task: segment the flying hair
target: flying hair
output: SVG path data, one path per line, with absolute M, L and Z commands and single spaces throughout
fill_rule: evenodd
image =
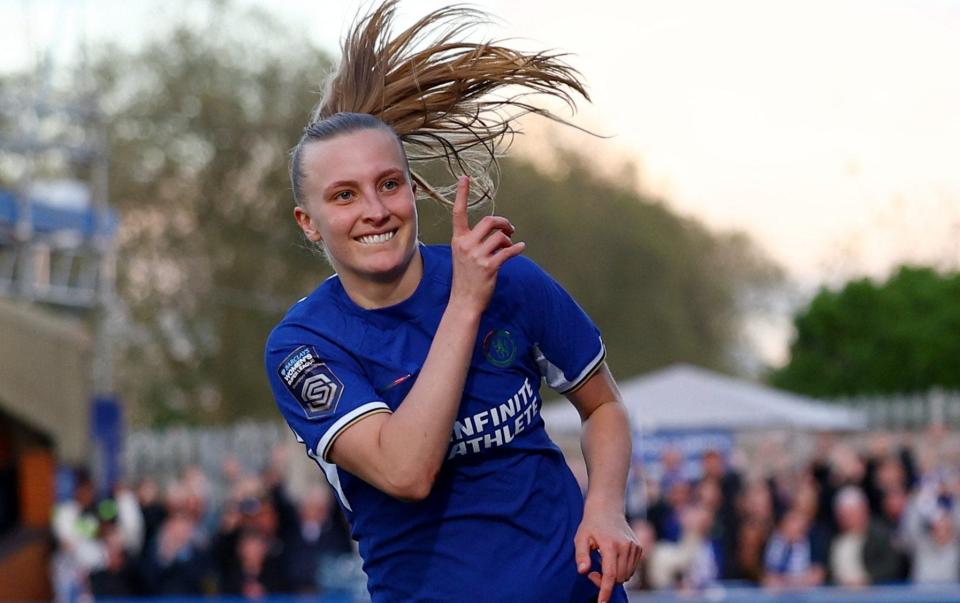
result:
M 341 114 L 370 114 L 394 131 L 402 143 L 410 166 L 411 178 L 418 184 L 418 195 L 451 206 L 457 176 L 465 174 L 471 177 L 469 206 L 493 200 L 499 179 L 497 160 L 520 131 L 517 120 L 527 114 L 537 114 L 566 125 L 577 126 L 543 108 L 530 104 L 527 97 L 540 93 L 560 99 L 575 111 L 574 95 L 590 100 L 579 73 L 563 61 L 564 54 L 552 51 L 525 52 L 502 46 L 502 41 L 470 42 L 464 39 L 479 26 L 491 21 L 486 13 L 465 5 L 450 5 L 431 12 L 394 37 L 391 33 L 398 0 L 387 0 L 369 14 L 357 19 L 343 41 L 341 63 L 325 82 L 321 98 L 294 153 L 291 168 L 295 196 L 298 192 L 300 151 L 305 143 L 364 126 L 333 125 L 359 123 Z M 416 169 L 438 159 L 453 177 L 453 183 L 435 187 Z

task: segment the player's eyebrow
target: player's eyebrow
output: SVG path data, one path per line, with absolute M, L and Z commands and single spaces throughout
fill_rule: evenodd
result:
M 377 175 L 376 180 L 378 181 L 388 176 L 398 174 L 403 174 L 403 169 L 395 167 L 391 167 L 384 170 Z
M 324 188 L 324 194 L 329 194 L 333 190 L 340 187 L 357 186 L 357 180 L 345 179 L 332 182 Z M 373 180 L 378 181 L 385 177 L 396 174 L 402 175 L 405 171 L 403 169 L 396 167 L 391 167 L 379 172 Z
M 354 186 L 358 183 L 354 180 L 339 180 L 327 185 L 324 189 L 324 193 L 326 194 L 337 188 L 344 187 Z

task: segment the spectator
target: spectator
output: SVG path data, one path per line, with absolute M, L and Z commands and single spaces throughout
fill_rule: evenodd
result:
M 909 502 L 909 497 L 905 489 L 901 487 L 893 486 L 884 490 L 881 495 L 880 512 L 877 519 L 886 529 L 895 534 L 900 532 L 904 523 Z
M 658 540 L 664 540 L 677 543 L 680 539 L 682 531 L 680 517 L 682 511 L 689 503 L 691 499 L 691 487 L 689 483 L 681 478 L 677 477 L 663 482 L 663 491 L 666 496 L 650 507 L 648 516 L 656 531 Z
M 712 512 L 702 505 L 691 505 L 684 508 L 680 514 L 681 524 L 681 538 L 677 544 L 664 541 L 657 542 L 655 553 L 650 562 L 650 578 L 653 585 L 658 588 L 674 587 L 683 590 L 700 590 L 716 582 L 720 576 L 715 547 L 708 536 L 714 519 Z
M 286 585 L 283 576 L 283 567 L 278 556 L 270 556 L 271 540 L 268 536 L 256 529 L 244 529 L 237 538 L 236 563 L 227 568 L 221 582 L 221 591 L 226 594 L 239 595 L 247 599 L 259 599 L 268 594 L 286 592 Z
M 742 478 L 738 473 L 729 469 L 723 456 L 716 449 L 710 449 L 705 452 L 702 459 L 703 475 L 704 479 L 712 479 L 716 481 L 720 487 L 724 500 L 729 502 L 731 506 L 740 492 L 742 484 Z
M 210 490 L 209 480 L 198 466 L 189 466 L 184 471 L 180 483 L 182 487 L 182 508 L 194 521 L 199 538 L 209 541 L 216 529 L 218 519 L 215 510 L 209 506 Z
M 220 529 L 214 545 L 215 555 L 222 588 L 238 588 L 236 571 L 244 562 L 240 555 L 247 555 L 247 561 L 252 566 L 265 565 L 269 580 L 262 582 L 265 586 L 286 588 L 285 581 L 273 576 L 285 565 L 284 555 L 285 547 L 279 537 L 277 512 L 270 498 L 263 494 L 261 489 L 260 499 L 249 496 L 230 506 L 223 514 Z M 264 558 L 256 563 L 261 543 L 265 546 Z M 252 542 L 254 532 L 263 542 Z M 241 543 L 241 539 L 246 535 L 251 542 Z
M 152 545 L 158 532 L 166 517 L 166 510 L 161 500 L 160 489 L 155 479 L 145 476 L 136 487 L 136 497 L 143 519 L 144 529 L 142 550 Z
M 286 537 L 287 579 L 291 588 L 296 592 L 303 594 L 317 593 L 318 589 L 317 578 L 320 565 L 326 558 L 353 554 L 348 527 L 339 512 L 333 507 L 329 487 L 315 486 L 305 494 L 299 505 L 299 519 L 292 529 L 287 532 Z
M 650 523 L 645 520 L 640 519 L 636 519 L 631 522 L 631 528 L 636 536 L 638 541 L 644 552 L 637 570 L 632 579 L 627 583 L 626 587 L 631 590 L 651 590 L 653 586 L 650 579 L 650 559 L 656 555 L 655 551 L 656 539 L 655 531 Z
M 142 550 L 144 538 L 144 523 L 143 514 L 135 494 L 121 482 L 115 486 L 113 497 L 101 500 L 97 503 L 96 508 L 100 526 L 99 535 L 107 547 L 104 537 L 105 528 L 109 527 L 111 532 L 115 532 L 127 556 L 137 557 Z
M 839 529 L 839 533 L 833 539 L 830 550 L 830 571 L 834 582 L 839 585 L 853 587 L 887 583 L 896 581 L 899 574 L 899 561 L 893 546 L 891 534 L 882 528 L 880 524 L 871 520 L 867 500 L 861 489 L 854 486 L 846 486 L 838 492 L 834 507 Z
M 629 520 L 640 519 L 647 517 L 647 510 L 649 503 L 654 495 L 647 486 L 647 480 L 645 468 L 639 463 L 634 463 L 631 466 L 628 476 L 625 497 L 625 506 L 626 514 Z
M 792 501 L 792 510 L 798 511 L 806 518 L 808 525 L 808 537 L 812 548 L 811 552 L 814 562 L 826 569 L 828 564 L 830 543 L 834 534 L 831 525 L 822 519 L 819 506 L 821 499 L 818 484 L 812 474 L 808 473 L 801 478 Z
M 781 588 L 811 587 L 823 584 L 826 576 L 824 559 L 818 558 L 810 530 L 810 515 L 799 509 L 795 509 L 788 512 L 781 520 L 776 531 L 770 539 L 765 550 L 765 571 L 763 585 Z
M 660 483 L 662 491 L 667 491 L 669 485 L 680 481 L 686 481 L 686 477 L 684 473 L 684 454 L 678 447 L 671 445 L 664 449 L 661 455 L 661 466 Z
M 911 453 L 905 448 L 894 454 L 890 451 L 887 438 L 872 441 L 871 455 L 866 459 L 866 473 L 864 481 L 864 488 L 872 515 L 879 516 L 883 514 L 883 504 L 885 493 L 894 490 L 903 490 L 909 488 L 911 481 L 911 475 L 907 469 L 913 465 Z
M 202 595 L 210 581 L 210 565 L 205 543 L 200 540 L 195 519 L 183 512 L 176 512 L 168 516 L 157 535 L 155 546 L 147 552 L 144 562 L 144 576 L 147 588 L 151 594 L 168 595 Z
M 736 508 L 736 502 L 740 494 L 742 483 L 741 475 L 729 469 L 724 458 L 718 451 L 712 449 L 705 452 L 702 460 L 703 476 L 698 491 L 698 498 L 705 494 L 709 497 L 716 491 L 715 508 L 715 521 L 712 531 L 712 539 L 719 544 L 718 551 L 722 578 L 729 579 L 735 574 L 738 524 Z
M 733 572 L 730 579 L 756 584 L 760 584 L 764 573 L 764 567 L 763 560 L 766 544 L 770 534 L 770 523 L 752 518 L 747 518 L 739 523 L 737 537 L 738 545 L 733 562 Z
M 219 577 L 224 577 L 237 562 L 236 554 L 239 537 L 244 528 L 253 528 L 252 519 L 260 509 L 261 501 L 265 496 L 263 485 L 258 478 L 240 473 L 231 476 L 229 495 L 220 514 L 218 530 L 213 540 L 212 550 Z
M 73 497 L 55 506 L 53 513 L 52 529 L 55 540 L 61 551 L 72 558 L 85 573 L 103 566 L 106 554 L 103 545 L 97 538 L 100 522 L 95 503 L 95 489 L 89 474 L 84 470 L 78 470 L 75 474 Z
M 104 566 L 91 574 L 89 579 L 91 591 L 95 598 L 108 597 L 129 597 L 141 594 L 141 587 L 138 573 L 128 554 L 122 531 L 117 526 L 109 525 L 105 529 L 102 535 L 102 541 L 105 547 L 106 559 Z
M 913 554 L 911 578 L 917 584 L 954 582 L 960 581 L 960 515 L 960 503 L 955 495 L 948 490 L 942 482 L 936 481 L 924 485 L 911 502 L 906 513 L 905 526 L 906 540 Z
M 774 527 L 772 497 L 767 480 L 755 479 L 750 481 L 737 501 L 736 548 L 733 556 L 729 578 L 759 584 L 763 578 L 764 566 L 763 559 L 766 543 Z
M 906 522 L 909 499 L 907 492 L 901 487 L 891 486 L 882 492 L 880 513 L 876 520 L 882 527 L 892 535 L 893 548 L 898 558 L 899 568 L 896 581 L 901 582 L 907 581 L 911 575 L 912 559 L 912 547 L 907 530 Z

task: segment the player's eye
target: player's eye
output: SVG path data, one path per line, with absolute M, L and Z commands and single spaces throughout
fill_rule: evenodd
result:
M 391 191 L 399 188 L 400 184 L 398 180 L 394 179 L 389 179 L 383 183 L 382 187 L 384 190 Z
M 346 190 L 338 192 L 334 195 L 334 199 L 338 201 L 348 201 L 352 199 L 353 195 L 352 191 Z

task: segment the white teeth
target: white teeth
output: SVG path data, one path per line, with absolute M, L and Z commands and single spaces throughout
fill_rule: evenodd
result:
M 364 244 L 377 244 L 384 243 L 392 239 L 397 231 L 393 230 L 386 233 L 371 235 L 362 236 L 357 238 L 358 241 Z

